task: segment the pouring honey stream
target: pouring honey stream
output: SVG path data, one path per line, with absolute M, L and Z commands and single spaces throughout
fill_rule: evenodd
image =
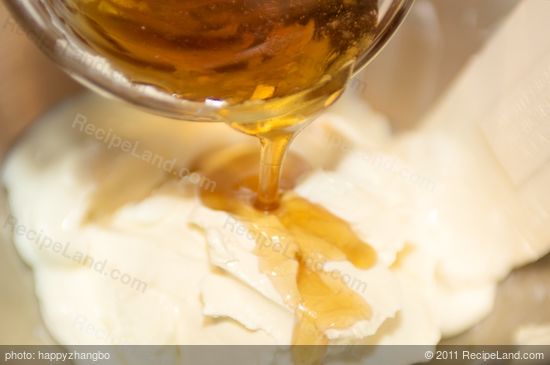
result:
M 257 205 L 258 167 L 262 168 L 256 149 L 237 146 L 230 150 L 225 149 L 216 154 L 210 154 L 199 164 L 203 173 L 218 184 L 214 191 L 202 190 L 201 195 L 203 203 L 213 209 L 227 212 L 244 223 L 255 237 L 263 237 L 257 241 L 255 252 L 258 257 L 261 272 L 268 276 L 288 308 L 294 311 L 296 319 L 292 342 L 296 347 L 294 353 L 296 364 L 319 364 L 329 342 L 325 332 L 330 329 L 346 329 L 360 321 L 370 319 L 372 310 L 361 295 L 346 285 L 343 273 L 323 269 L 326 262 L 347 260 L 360 269 L 369 269 L 376 261 L 376 252 L 358 237 L 348 223 L 326 209 L 293 193 L 292 188 L 310 169 L 307 163 L 296 155 L 290 153 L 286 159 L 280 183 L 285 192 L 279 195 L 278 203 L 269 210 L 259 209 Z

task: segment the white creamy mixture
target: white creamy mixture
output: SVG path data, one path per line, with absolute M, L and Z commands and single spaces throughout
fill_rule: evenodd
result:
M 42 118 L 18 143 L 7 160 L 2 175 L 13 215 L 3 224 L 13 230 L 17 249 L 34 270 L 37 292 L 45 322 L 54 337 L 62 344 L 290 344 L 295 318 L 269 280 L 259 269 L 253 250 L 257 240 L 236 217 L 204 207 L 197 197 L 197 190 L 216 188 L 203 176 L 187 173 L 181 180 L 169 176 L 168 170 L 188 173 L 194 158 L 219 147 L 256 142 L 221 125 L 182 123 L 151 116 L 88 94 L 69 101 Z M 550 174 L 548 168 L 520 192 L 505 164 L 492 149 L 501 141 L 487 141 L 478 124 L 488 108 L 467 104 L 480 69 L 498 52 L 495 45 L 486 49 L 418 131 L 396 138 L 391 135 L 387 121 L 354 95 L 348 95 L 304 132 L 294 143 L 294 149 L 315 167 L 298 185 L 295 193 L 319 204 L 351 224 L 358 236 L 377 250 L 378 262 L 372 269 L 359 270 L 348 262 L 331 262 L 318 269 L 339 272 L 343 281 L 365 299 L 372 309 L 372 319 L 326 333 L 332 343 L 396 344 L 436 344 L 442 337 L 462 332 L 483 318 L 492 308 L 496 284 L 513 268 L 537 259 L 550 250 L 550 231 L 544 205 L 529 198 Z M 513 17 L 500 34 L 514 31 Z M 518 10 L 520 20 L 528 8 L 527 4 Z M 91 213 L 94 219 L 84 225 Z

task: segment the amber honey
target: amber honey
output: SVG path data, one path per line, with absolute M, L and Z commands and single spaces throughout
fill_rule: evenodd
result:
M 252 99 L 259 100 L 285 97 L 308 89 L 337 73 L 359 54 L 370 42 L 377 15 L 377 0 L 115 0 L 50 0 L 60 13 L 71 15 L 64 18 L 79 36 L 121 69 L 135 82 L 151 84 L 187 100 L 217 99 L 236 104 Z
M 378 14 L 378 0 L 83 0 L 50 0 L 52 5 L 70 27 L 75 35 L 105 57 L 135 83 L 152 85 L 182 99 L 203 102 L 208 99 L 224 102 L 226 106 L 219 113 L 234 129 L 259 137 L 262 145 L 262 160 L 257 208 L 269 210 L 276 207 L 279 199 L 279 177 L 286 149 L 293 137 L 314 116 L 337 99 L 350 76 L 357 58 L 371 45 Z
M 308 165 L 293 156 L 283 165 L 288 145 L 294 137 L 315 115 L 334 102 L 341 93 L 359 58 L 371 45 L 378 14 L 378 0 L 59 0 L 49 0 L 77 36 L 106 58 L 135 83 L 152 85 L 179 98 L 200 102 L 210 99 L 224 102 L 219 114 L 232 128 L 259 138 L 262 147 L 260 158 L 254 151 L 224 152 L 204 159 L 198 165 L 217 185 L 215 191 L 202 191 L 202 200 L 207 206 L 233 214 L 247 222 L 250 228 L 273 240 L 288 242 L 285 254 L 259 245 L 257 249 L 261 270 L 269 276 L 289 307 L 295 310 L 297 320 L 292 343 L 300 345 L 325 345 L 329 342 L 323 333 L 328 329 L 347 328 L 357 321 L 370 318 L 370 308 L 358 294 L 329 274 L 308 264 L 312 260 L 348 260 L 359 268 L 368 268 L 374 263 L 375 254 L 371 247 L 357 237 L 347 223 L 323 208 L 290 193 L 280 195 L 281 171 L 285 169 L 281 185 L 289 190 L 306 169 Z M 323 351 L 299 352 L 295 355 L 301 364 L 317 363 Z
M 362 269 L 370 268 L 376 262 L 376 254 L 372 247 L 357 237 L 349 224 L 322 207 L 297 196 L 290 192 L 283 196 L 278 207 L 268 213 L 253 208 L 257 176 L 258 157 L 254 150 L 237 148 L 206 157 L 199 165 L 204 173 L 219 184 L 215 191 L 202 191 L 202 201 L 211 208 L 225 211 L 240 218 L 257 237 L 261 236 L 279 244 L 283 249 L 274 249 L 274 245 L 257 244 L 256 253 L 259 258 L 261 271 L 267 275 L 288 306 L 294 309 L 297 320 L 294 329 L 293 344 L 315 346 L 299 348 L 296 353 L 296 364 L 316 364 L 323 355 L 323 346 L 329 344 L 324 332 L 329 329 L 347 329 L 358 321 L 371 319 L 371 309 L 362 297 L 335 276 L 321 269 L 317 263 L 345 260 Z M 307 163 L 292 154 L 288 159 L 282 179 L 282 186 L 290 191 L 298 179 L 309 171 Z

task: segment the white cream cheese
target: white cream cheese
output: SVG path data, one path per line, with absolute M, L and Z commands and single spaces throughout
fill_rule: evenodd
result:
M 196 126 L 147 117 L 118 104 L 87 95 L 74 100 L 47 116 L 30 131 L 12 153 L 6 165 L 3 177 L 9 192 L 15 241 L 23 256 L 34 268 L 39 296 L 45 319 L 53 335 L 62 343 L 111 343 L 209 344 L 242 343 L 287 344 L 291 342 L 294 316 L 268 278 L 259 271 L 257 258 L 253 252 L 256 242 L 245 234 L 230 228 L 238 223 L 235 217 L 203 207 L 195 195 L 198 186 L 167 178 L 162 168 L 137 158 L 138 154 L 108 148 L 105 142 L 87 134 L 76 121 L 81 121 L 83 116 L 97 128 L 109 128 L 122 139 L 141 141 L 152 150 L 166 142 L 149 137 L 148 125 L 156 125 L 161 135 L 171 128 L 185 134 L 188 142 L 177 152 L 184 158 L 175 163 L 182 166 L 207 145 L 214 146 L 246 140 L 220 125 Z M 301 184 L 296 193 L 324 206 L 350 222 L 360 236 L 374 246 L 382 259 L 371 270 L 359 270 L 344 262 L 327 263 L 323 270 L 337 271 L 347 278 L 349 286 L 365 298 L 374 313 L 371 320 L 357 323 L 349 329 L 331 330 L 326 335 L 335 343 L 359 343 L 374 335 L 383 323 L 396 316 L 401 308 L 403 292 L 398 274 L 389 268 L 399 250 L 403 247 L 405 237 L 384 234 L 385 231 L 399 232 L 391 223 L 406 219 L 400 216 L 393 221 L 387 194 L 379 197 L 373 192 L 365 192 L 352 183 L 345 195 L 333 196 L 340 186 L 338 171 L 317 171 Z M 330 139 L 338 128 L 329 115 L 302 137 L 296 151 L 308 150 L 308 139 L 318 141 L 321 134 Z M 119 204 L 112 213 L 88 225 L 82 224 L 89 208 L 106 199 L 111 199 Z M 36 231 L 67 248 L 61 252 L 16 232 L 19 226 Z M 350 216 L 348 206 L 358 200 L 366 202 L 363 214 Z M 83 321 L 107 334 L 101 338 L 92 336 L 81 328 Z M 440 336 L 434 319 L 425 323 L 433 323 L 428 343 L 435 343 Z M 360 223 L 377 211 L 389 213 L 365 226 Z M 90 258 L 94 265 L 91 269 L 72 259 L 76 255 Z M 117 124 L 116 120 L 133 121 L 132 135 L 125 137 L 125 123 Z
M 289 344 L 295 318 L 269 279 L 259 271 L 257 258 L 253 252 L 256 242 L 241 229 L 235 217 L 203 207 L 194 193 L 199 187 L 188 181 L 168 180 L 161 167 L 139 159 L 138 155 L 110 148 L 73 125 L 79 116 L 86 115 L 88 122 L 111 128 L 115 134 L 130 141 L 139 140 L 152 151 L 165 142 L 148 137 L 152 132 L 147 128 L 156 124 L 160 135 L 180 133 L 187 138 L 187 145 L 179 147 L 177 164 L 183 166 L 196 154 L 210 146 L 247 141 L 221 125 L 198 126 L 146 117 L 123 106 L 87 95 L 73 100 L 46 117 L 27 134 L 8 159 L 3 176 L 9 193 L 15 241 L 24 258 L 33 266 L 43 314 L 50 331 L 61 343 L 74 344 L 116 343 L 159 344 Z M 490 281 L 489 289 L 469 284 L 457 289 L 438 280 L 437 262 L 431 247 L 414 242 L 415 234 L 424 229 L 418 217 L 429 218 L 434 207 L 427 208 L 418 197 L 418 187 L 385 165 L 369 167 L 367 143 L 354 143 L 340 127 L 346 120 L 341 114 L 328 114 L 297 140 L 296 152 L 305 154 L 318 143 L 325 146 L 324 156 L 315 154 L 319 167 L 330 159 L 333 169 L 315 171 L 299 184 L 296 193 L 324 207 L 350 223 L 358 235 L 377 251 L 380 262 L 371 270 L 359 270 L 345 262 L 328 262 L 323 269 L 338 272 L 348 278 L 346 284 L 363 296 L 374 312 L 371 320 L 359 322 L 347 329 L 326 332 L 332 343 L 409 344 L 435 344 L 451 319 L 455 328 L 466 328 L 490 310 L 495 281 Z M 113 213 L 88 226 L 81 224 L 94 199 L 114 199 L 120 205 Z M 58 252 L 53 246 L 18 232 L 17 228 L 35 231 L 68 249 Z M 78 255 L 92 258 L 101 271 L 86 267 L 73 258 Z M 133 121 L 132 135 L 126 136 L 125 123 L 118 124 L 117 120 Z M 368 142 L 374 145 L 387 138 L 381 123 L 378 141 Z M 466 298 L 468 305 L 446 306 L 461 298 Z M 402 250 L 409 253 L 400 258 L 397 267 L 392 266 Z M 339 159 L 334 159 L 334 150 L 341 150 Z M 144 197 L 140 190 L 152 191 Z M 353 120 L 345 128 L 354 128 Z

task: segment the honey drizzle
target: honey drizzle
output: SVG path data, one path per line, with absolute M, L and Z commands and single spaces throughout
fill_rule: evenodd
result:
M 199 164 L 206 175 L 218 183 L 216 191 L 201 191 L 202 201 L 211 208 L 225 211 L 238 217 L 258 238 L 255 253 L 259 256 L 260 271 L 268 276 L 286 304 L 295 311 L 296 321 L 292 341 L 293 345 L 309 345 L 304 347 L 299 346 L 294 353 L 297 364 L 317 364 L 324 354 L 323 346 L 329 344 L 325 332 L 330 329 L 347 329 L 360 320 L 368 320 L 371 315 L 370 307 L 359 294 L 347 286 L 338 272 L 325 272 L 322 266 L 328 261 L 350 261 L 356 268 L 367 269 L 375 263 L 376 253 L 371 247 L 356 236 L 349 224 L 322 207 L 289 192 L 283 196 L 278 207 L 270 212 L 259 211 L 252 206 L 255 199 L 254 187 L 257 180 L 258 157 L 253 149 L 235 149 L 231 151 L 222 151 Z M 305 163 L 295 156 L 289 155 L 282 181 L 285 188 L 291 188 L 307 170 Z
M 274 209 L 278 206 L 279 198 L 279 184 L 282 167 L 288 146 L 293 137 L 292 133 L 284 133 L 274 137 L 260 137 L 261 151 L 258 188 L 257 193 L 256 207 L 262 210 L 270 210 Z
M 359 268 L 368 268 L 375 260 L 374 250 L 357 238 L 348 224 L 321 207 L 289 194 L 280 200 L 279 181 L 288 145 L 299 130 L 318 113 L 335 101 L 341 93 L 357 62 L 372 43 L 378 20 L 378 0 L 328 0 L 264 1 L 220 0 L 189 1 L 179 0 L 68 0 L 50 1 L 51 6 L 60 14 L 76 35 L 101 55 L 105 56 L 133 82 L 153 85 L 177 97 L 200 102 L 210 99 L 224 102 L 227 107 L 219 111 L 219 115 L 233 128 L 259 138 L 262 147 L 261 164 L 249 154 L 226 155 L 208 160 L 217 167 L 209 170 L 218 186 L 214 192 L 202 191 L 202 198 L 206 205 L 235 214 L 273 242 L 287 242 L 289 249 L 283 253 L 258 245 L 261 270 L 269 276 L 289 306 L 295 309 L 297 321 L 292 343 L 324 345 L 328 342 L 323 332 L 330 328 L 346 328 L 356 321 L 370 318 L 370 309 L 363 299 L 341 282 L 309 263 L 331 260 L 348 260 Z M 291 163 L 286 169 L 288 185 L 292 185 L 300 169 Z M 318 360 L 319 351 L 307 352 L 295 355 L 310 364 Z M 226 160 L 226 164 L 214 164 Z

